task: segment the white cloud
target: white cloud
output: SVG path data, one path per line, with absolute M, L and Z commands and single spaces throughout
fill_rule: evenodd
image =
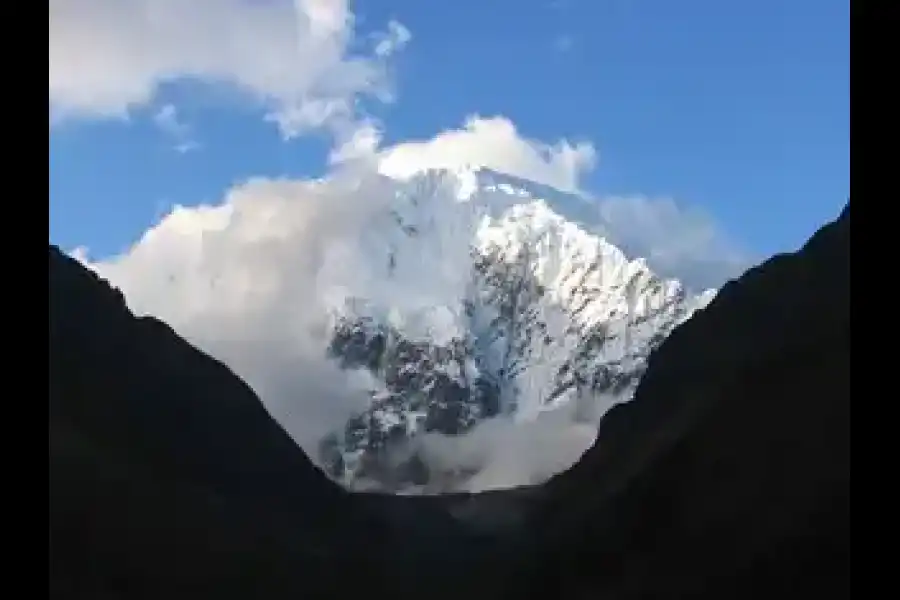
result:
M 164 104 L 156 113 L 153 118 L 154 122 L 161 131 L 172 139 L 175 143 L 174 148 L 178 153 L 185 153 L 199 148 L 199 143 L 192 139 L 190 127 L 186 123 L 182 121 L 175 106 L 171 104 Z
M 628 254 L 646 258 L 650 266 L 660 275 L 678 278 L 697 290 L 717 287 L 749 266 L 750 257 L 727 238 L 708 214 L 697 209 L 680 205 L 670 198 L 649 198 L 635 194 L 634 196 L 607 197 L 596 199 L 603 220 L 610 225 L 605 237 Z
M 328 160 L 331 165 L 342 163 L 354 162 L 360 160 L 374 159 L 377 153 L 382 140 L 382 132 L 378 124 L 372 121 L 361 123 L 345 136 L 329 154 Z
M 327 179 L 316 181 L 254 179 L 229 190 L 220 205 L 175 208 L 125 253 L 91 265 L 123 290 L 135 312 L 153 314 L 169 322 L 179 333 L 228 364 L 258 392 L 268 408 L 307 452 L 314 456 L 320 439 L 367 406 L 366 378 L 339 372 L 325 357 L 330 308 L 348 293 L 347 285 L 366 294 L 394 294 L 379 300 L 434 305 L 429 293 L 444 294 L 447 267 L 423 256 L 421 265 L 409 265 L 409 275 L 386 281 L 378 275 L 385 259 L 371 248 L 373 223 L 394 197 L 395 184 L 371 171 L 371 161 L 342 164 Z M 439 465 L 483 466 L 482 474 L 468 484 L 474 488 L 497 487 L 542 479 L 572 463 L 593 439 L 593 426 L 602 410 L 572 407 L 595 415 L 586 423 L 563 412 L 524 425 L 498 421 L 483 425 L 462 441 L 432 436 L 423 442 L 430 458 Z M 441 134 L 432 140 L 381 150 L 390 160 L 411 159 L 420 169 L 430 157 L 439 167 L 464 159 L 463 148 L 477 149 L 479 131 L 487 137 L 487 148 L 467 161 L 481 158 L 525 178 L 577 185 L 577 170 L 572 159 L 554 160 L 544 152 L 553 146 L 519 138 L 508 120 L 496 118 L 485 129 L 472 120 L 466 130 Z M 615 226 L 617 239 L 665 258 L 673 270 L 692 265 L 720 240 L 709 221 L 670 202 L 621 198 L 598 201 L 602 215 Z M 444 239 L 439 241 L 445 261 L 455 256 Z M 572 156 L 571 146 L 559 143 L 563 156 Z M 87 262 L 83 248 L 76 255 Z
M 580 420 L 573 417 L 574 403 L 560 409 L 541 413 L 533 420 L 521 421 L 505 418 L 495 418 L 481 422 L 464 436 L 450 436 L 431 434 L 421 436 L 418 447 L 421 455 L 434 473 L 475 472 L 474 476 L 456 485 L 450 492 L 461 488 L 466 491 L 474 492 L 541 483 L 574 464 L 595 440 L 599 417 L 592 420 Z M 603 413 L 612 405 L 608 398 L 593 398 L 594 403 L 603 404 Z
M 54 119 L 125 117 L 134 108 L 156 105 L 161 84 L 187 79 L 239 89 L 266 109 L 266 117 L 288 138 L 313 128 L 328 128 L 336 139 L 329 160 L 335 170 L 325 181 L 253 179 L 228 190 L 220 204 L 174 208 L 126 253 L 91 263 L 83 247 L 72 253 L 122 288 L 133 310 L 165 319 L 181 334 L 226 363 L 253 386 L 272 413 L 312 456 L 323 434 L 333 431 L 368 404 L 364 377 L 339 372 L 325 357 L 330 304 L 340 298 L 345 284 L 379 285 L 364 238 L 395 191 L 371 169 L 400 178 L 425 169 L 477 165 L 568 191 L 581 191 L 583 176 L 596 165 L 597 155 L 592 143 L 561 140 L 551 143 L 523 137 L 509 118 L 470 116 L 459 129 L 447 130 L 430 139 L 409 141 L 384 148 L 381 125 L 357 109 L 362 97 L 391 101 L 388 61 L 412 36 L 396 21 L 371 37 L 367 54 L 355 55 L 354 19 L 344 0 L 50 0 L 50 80 L 51 124 Z M 445 465 L 483 467 L 472 487 L 494 487 L 542 479 L 572 463 L 593 438 L 593 427 L 562 411 L 525 425 L 496 420 L 478 427 L 463 442 L 431 436 L 424 442 L 431 459 Z M 718 283 L 739 261 L 708 219 L 667 201 L 638 198 L 600 198 L 596 200 L 614 241 L 668 274 Z M 414 270 L 378 289 L 377 294 L 394 294 L 396 301 L 426 304 L 448 269 Z M 159 106 L 153 121 L 184 150 L 193 138 L 174 105 Z
M 375 46 L 374 51 L 377 56 L 384 57 L 390 56 L 409 42 L 412 37 L 410 31 L 403 25 L 395 21 L 389 21 L 387 33 L 381 34 L 376 34 L 377 42 Z
M 475 115 L 467 118 L 462 129 L 444 131 L 431 140 L 406 142 L 382 151 L 380 155 L 381 171 L 392 176 L 404 177 L 427 168 L 456 168 L 470 164 L 487 167 L 497 171 L 549 185 L 564 191 L 578 191 L 581 176 L 596 165 L 596 151 L 590 142 L 571 143 L 563 139 L 551 144 L 522 137 L 509 119 L 501 116 L 486 118 Z
M 124 117 L 132 108 L 153 103 L 160 85 L 186 79 L 233 86 L 260 103 L 288 138 L 321 126 L 333 127 L 339 137 L 351 137 L 357 115 L 357 99 L 367 96 L 391 100 L 387 59 L 410 39 L 409 31 L 393 21 L 368 54 L 354 55 L 354 20 L 345 0 L 49 0 L 49 94 L 52 121 L 68 117 Z
M 356 239 L 381 198 L 387 199 L 381 180 L 349 175 L 331 183 L 257 179 L 231 189 L 221 204 L 188 208 L 176 206 L 161 222 L 147 231 L 138 243 L 123 255 L 91 265 L 123 290 L 132 309 L 139 314 L 152 314 L 168 321 L 177 331 L 235 369 L 264 399 L 267 407 L 305 449 L 312 453 L 324 432 L 336 429 L 366 404 L 366 396 L 356 384 L 325 359 L 328 290 L 326 276 L 343 270 L 346 254 L 335 253 L 350 240 Z M 73 254 L 85 261 L 85 250 Z

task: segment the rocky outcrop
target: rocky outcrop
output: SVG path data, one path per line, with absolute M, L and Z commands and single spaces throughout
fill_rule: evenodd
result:
M 335 310 L 330 353 L 343 368 L 367 370 L 372 384 L 370 407 L 324 440 L 318 457 L 332 476 L 348 486 L 400 490 L 424 485 L 436 492 L 464 488 L 466 479 L 477 472 L 463 469 L 445 472 L 421 458 L 416 439 L 422 432 L 456 436 L 499 414 L 527 421 L 544 412 L 578 404 L 578 417 L 596 424 L 596 413 L 616 401 L 630 399 L 644 371 L 648 354 L 678 325 L 709 300 L 714 291 L 691 291 L 685 283 L 657 275 L 642 258 L 630 257 L 609 241 L 601 213 L 582 198 L 482 169 L 473 171 L 428 171 L 403 184 L 391 183 L 398 193 L 390 205 L 390 217 L 374 223 L 367 233 L 366 260 L 386 264 L 385 281 L 407 282 L 390 295 L 352 280 L 343 283 L 356 294 Z M 407 307 L 403 296 L 420 294 L 430 299 L 424 306 Z

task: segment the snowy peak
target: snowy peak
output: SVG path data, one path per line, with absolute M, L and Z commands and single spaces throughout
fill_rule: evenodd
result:
M 422 171 L 407 172 L 390 169 L 382 169 L 382 173 L 399 184 L 401 188 L 406 187 L 416 195 L 424 193 L 426 197 L 429 191 L 441 190 L 443 195 L 455 198 L 459 202 L 474 202 L 493 214 L 526 200 L 542 200 L 551 207 L 553 211 L 570 221 L 588 227 L 601 225 L 601 219 L 595 205 L 583 196 L 476 165 L 467 165 L 451 169 L 430 169 Z
M 568 410 L 572 418 L 594 422 L 612 403 L 629 398 L 643 372 L 648 355 L 674 327 L 711 299 L 713 293 L 693 294 L 677 280 L 659 278 L 641 257 L 629 258 L 603 235 L 605 224 L 589 200 L 481 168 L 426 171 L 397 179 L 391 206 L 369 226 L 359 242 L 378 267 L 343 284 L 344 300 L 335 308 L 331 354 L 344 368 L 367 371 L 373 380 L 370 409 L 323 442 L 322 457 L 333 475 L 353 485 L 366 481 L 398 489 L 410 484 L 458 487 L 471 473 L 436 473 L 422 457 L 417 444 L 425 431 L 458 437 L 485 419 L 501 415 L 517 420 L 530 420 L 547 411 Z

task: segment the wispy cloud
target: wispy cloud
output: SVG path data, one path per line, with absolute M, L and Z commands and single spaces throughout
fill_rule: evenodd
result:
M 365 384 L 339 371 L 326 357 L 329 309 L 335 295 L 347 293 L 346 285 L 375 281 L 384 258 L 360 242 L 398 191 L 382 174 L 400 178 L 428 168 L 482 166 L 568 191 L 583 192 L 585 175 L 597 164 L 597 149 L 588 141 L 532 139 L 504 116 L 471 116 L 461 125 L 433 136 L 383 147 L 382 125 L 357 109 L 361 96 L 391 101 L 388 59 L 411 39 L 401 24 L 390 22 L 362 56 L 350 52 L 354 39 L 353 18 L 344 0 L 249 1 L 240 0 L 50 0 L 50 117 L 63 118 L 107 118 L 126 115 L 135 107 L 157 106 L 159 85 L 184 78 L 230 84 L 258 103 L 286 137 L 323 127 L 335 136 L 331 174 L 318 181 L 254 178 L 225 191 L 219 204 L 173 208 L 124 254 L 91 262 L 84 247 L 75 254 L 123 289 L 132 309 L 165 318 L 177 331 L 229 365 L 255 388 L 271 412 L 311 455 L 322 438 L 369 405 Z M 740 268 L 739 259 L 711 221 L 672 202 L 635 197 L 595 199 L 598 211 L 611 228 L 610 240 L 672 275 L 716 281 Z M 573 430 L 571 419 L 548 420 L 526 427 L 496 422 L 480 428 L 448 453 L 487 453 L 485 477 L 508 484 L 546 476 L 574 460 L 594 433 L 588 426 Z M 377 289 L 403 303 L 417 294 L 427 297 L 448 266 L 429 264 L 424 259 L 407 290 L 396 289 L 395 282 Z M 175 105 L 163 104 L 153 120 L 186 153 L 194 142 L 191 129 Z
M 346 0 L 270 0 L 263 2 L 235 0 L 49 0 L 49 92 L 51 124 L 73 117 L 105 118 L 126 116 L 132 108 L 153 104 L 161 84 L 184 80 L 230 85 L 265 109 L 269 121 L 277 125 L 287 139 L 313 129 L 328 128 L 339 140 L 352 136 L 357 126 L 359 98 L 369 97 L 388 102 L 392 97 L 388 65 L 391 56 L 412 38 L 407 28 L 392 21 L 367 52 L 356 52 L 354 19 Z
M 154 122 L 163 133 L 173 140 L 174 144 L 173 149 L 179 153 L 186 153 L 200 148 L 200 144 L 191 136 L 191 128 L 184 122 L 180 118 L 176 107 L 172 104 L 165 104 L 156 112 L 153 118 Z
M 342 165 L 324 179 L 315 181 L 256 178 L 229 189 L 219 204 L 174 208 L 125 253 L 91 265 L 123 290 L 132 309 L 162 317 L 189 340 L 226 363 L 254 387 L 270 411 L 302 447 L 314 457 L 322 437 L 338 429 L 368 406 L 371 381 L 361 374 L 341 372 L 326 356 L 332 309 L 350 295 L 371 298 L 402 311 L 407 305 L 441 307 L 467 273 L 454 260 L 469 253 L 457 251 L 456 238 L 435 240 L 436 251 L 421 246 L 404 274 L 386 282 L 380 275 L 388 259 L 375 221 L 388 215 L 398 187 L 369 167 L 397 176 L 428 168 L 481 164 L 521 177 L 571 189 L 580 187 L 580 175 L 592 165 L 594 150 L 589 144 L 550 143 L 523 137 L 509 120 L 472 118 L 460 129 L 443 132 L 432 138 L 385 148 L 353 167 Z M 610 225 L 610 238 L 674 276 L 716 278 L 737 271 L 731 251 L 710 220 L 670 202 L 638 198 L 596 198 L 597 213 Z M 435 442 L 433 459 L 463 466 L 474 460 L 485 469 L 471 486 L 509 485 L 542 479 L 572 463 L 593 439 L 592 427 L 562 413 L 527 424 L 494 421 L 449 444 Z M 461 236 L 450 213 L 439 213 L 441 236 Z M 453 197 L 446 200 L 446 207 L 458 206 Z M 78 258 L 88 261 L 83 248 Z

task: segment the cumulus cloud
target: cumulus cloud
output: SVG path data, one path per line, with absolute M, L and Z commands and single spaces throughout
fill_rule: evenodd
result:
M 92 262 L 82 248 L 75 255 L 123 289 L 131 308 L 140 314 L 153 314 L 169 322 L 180 334 L 229 365 L 255 389 L 271 412 L 310 455 L 315 457 L 321 439 L 367 407 L 372 381 L 362 372 L 341 372 L 325 357 L 333 310 L 353 295 L 375 296 L 382 303 L 393 300 L 396 307 L 432 305 L 462 282 L 453 264 L 436 264 L 455 257 L 450 238 L 432 244 L 441 254 L 415 253 L 422 261 L 398 270 L 397 278 L 386 282 L 380 274 L 386 259 L 378 251 L 377 221 L 387 215 L 398 184 L 376 172 L 371 162 L 338 166 L 328 178 L 315 181 L 254 179 L 230 189 L 219 204 L 175 208 L 123 255 Z M 609 406 L 607 398 L 588 398 L 590 406 L 577 404 L 526 423 L 503 419 L 486 422 L 461 439 L 426 436 L 421 443 L 424 454 L 437 470 L 477 469 L 480 473 L 466 484 L 469 489 L 486 489 L 543 480 L 571 464 L 591 444 L 599 417 Z M 675 270 L 715 236 L 709 222 L 670 203 L 623 198 L 600 200 L 597 209 L 618 228 L 619 238 L 650 249 L 657 248 Z M 495 148 L 494 166 L 512 165 L 523 178 L 546 178 L 552 161 L 539 162 L 514 150 L 507 163 Z M 506 148 L 521 149 L 551 147 L 522 139 L 507 141 Z M 415 143 L 440 149 L 440 135 L 433 141 Z M 404 156 L 394 148 L 386 148 L 384 157 Z M 455 225 L 448 223 L 438 230 L 451 232 Z
M 583 188 L 583 178 L 597 165 L 597 151 L 587 140 L 576 143 L 563 139 L 550 143 L 523 137 L 511 120 L 501 116 L 485 118 L 472 114 L 460 128 L 443 131 L 431 139 L 408 141 L 380 150 L 381 132 L 375 128 L 361 129 L 358 138 L 331 156 L 334 163 L 346 157 L 359 158 L 374 152 L 379 171 L 392 177 L 405 178 L 428 168 L 456 169 L 470 165 L 480 166 L 553 187 L 561 191 L 588 195 Z M 717 287 L 749 266 L 752 259 L 727 238 L 707 213 L 678 203 L 670 197 L 652 198 L 640 195 L 592 197 L 600 222 L 607 224 L 600 233 L 631 256 L 644 257 L 655 271 L 664 276 L 677 278 L 697 290 Z
M 378 124 L 373 121 L 367 121 L 360 124 L 335 147 L 331 151 L 327 161 L 332 165 L 345 163 L 366 162 L 377 160 L 377 153 L 382 141 L 382 132 Z
M 466 118 L 461 128 L 446 130 L 427 140 L 408 140 L 389 147 L 382 147 L 383 133 L 378 123 L 370 120 L 360 124 L 330 154 L 329 161 L 332 165 L 350 162 L 368 162 L 376 165 L 380 172 L 392 178 L 404 179 L 427 169 L 457 169 L 469 166 L 485 167 L 503 173 L 550 186 L 562 191 L 580 192 L 582 177 L 596 166 L 597 154 L 592 144 L 586 141 L 574 143 L 562 138 L 551 144 L 522 136 L 513 122 L 504 116 L 483 117 L 476 114 Z
M 333 133 L 336 143 L 329 157 L 333 173 L 319 181 L 253 179 L 228 190 L 219 204 L 174 208 L 122 255 L 93 261 L 83 247 L 72 254 L 122 288 L 134 312 L 159 316 L 197 345 L 228 364 L 256 390 L 271 413 L 314 458 L 321 439 L 367 407 L 372 382 L 361 372 L 341 372 L 325 357 L 333 309 L 351 295 L 363 295 L 400 308 L 435 306 L 459 290 L 465 278 L 457 260 L 468 260 L 468 247 L 454 243 L 452 218 L 440 222 L 433 253 L 412 254 L 422 263 L 399 265 L 389 283 L 380 276 L 377 227 L 397 189 L 384 175 L 401 179 L 428 168 L 484 167 L 565 191 L 582 192 L 584 175 L 596 165 L 597 154 L 590 142 L 528 140 L 507 118 L 470 116 L 460 128 L 384 148 L 381 124 L 358 109 L 361 97 L 390 101 L 389 58 L 410 40 L 410 32 L 397 22 L 368 37 L 369 51 L 357 55 L 353 17 L 343 0 L 50 0 L 50 119 L 125 117 L 134 108 L 157 104 L 160 85 L 185 79 L 236 88 L 258 103 L 287 138 L 321 126 Z M 539 481 L 571 464 L 593 439 L 596 423 L 609 404 L 601 397 L 523 423 L 500 418 L 483 423 L 462 439 L 428 435 L 421 439 L 423 454 L 439 469 L 477 469 L 479 474 L 466 484 L 473 490 Z M 644 256 L 665 274 L 716 285 L 739 268 L 740 261 L 707 218 L 670 202 L 637 197 L 593 199 L 611 240 L 631 254 Z M 163 104 L 155 113 L 154 123 L 181 145 L 191 142 L 190 131 L 174 105 Z
M 263 398 L 267 407 L 305 449 L 311 453 L 324 433 L 335 429 L 366 406 L 365 381 L 343 375 L 325 358 L 330 292 L 325 278 L 355 265 L 345 265 L 346 254 L 337 251 L 357 237 L 388 193 L 379 179 L 350 175 L 328 182 L 254 179 L 229 191 L 221 204 L 188 208 L 177 206 L 123 255 L 91 264 L 83 248 L 75 255 L 124 290 L 130 307 L 139 314 L 152 314 L 166 320 L 182 335 L 233 367 Z
M 345 0 L 129 0 L 49 0 L 49 98 L 52 123 L 66 117 L 125 117 L 131 109 L 152 103 L 161 85 L 187 79 L 204 83 L 233 86 L 263 106 L 285 136 L 291 137 L 313 128 L 331 127 L 339 138 L 352 137 L 358 115 L 358 100 L 363 97 L 391 100 L 388 58 L 411 39 L 408 29 L 392 21 L 366 54 L 355 54 L 354 20 Z
M 253 179 L 230 190 L 219 204 L 188 207 L 177 206 L 123 255 L 93 262 L 83 247 L 71 253 L 124 291 L 129 305 L 137 314 L 152 314 L 166 321 L 183 336 L 230 366 L 256 390 L 270 412 L 313 458 L 323 437 L 366 408 L 373 383 L 364 372 L 341 372 L 326 354 L 333 310 L 358 293 L 384 302 L 391 299 L 401 311 L 408 304 L 420 308 L 446 301 L 442 283 L 458 289 L 460 273 L 444 273 L 435 260 L 448 258 L 422 255 L 423 265 L 406 265 L 409 272 L 385 282 L 379 274 L 385 248 L 373 248 L 372 226 L 394 198 L 395 183 L 368 169 L 341 169 L 324 181 Z M 479 427 L 463 442 L 432 436 L 427 439 L 427 455 L 439 469 L 477 465 L 484 471 L 471 485 L 493 487 L 540 479 L 572 463 L 589 442 L 582 424 L 568 434 L 562 422 L 545 419 L 523 426 L 498 420 Z
M 409 141 L 382 151 L 380 157 L 381 172 L 397 177 L 406 177 L 425 168 L 456 168 L 466 165 L 477 165 L 554 187 L 563 191 L 579 191 L 580 177 L 595 166 L 597 154 L 592 144 L 588 142 L 571 143 L 564 139 L 552 144 L 522 137 L 511 120 L 501 116 L 486 118 L 474 115 L 467 118 L 462 128 L 445 131 L 430 140 Z

